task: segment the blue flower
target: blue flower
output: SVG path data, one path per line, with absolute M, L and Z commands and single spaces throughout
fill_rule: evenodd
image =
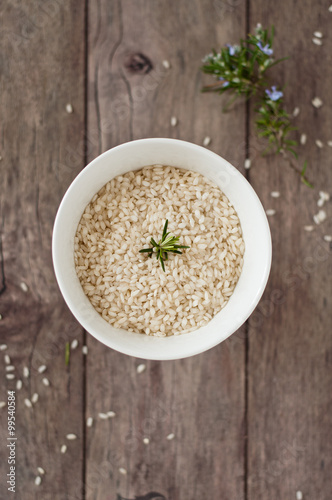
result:
M 236 46 L 233 46 L 229 44 L 226 44 L 226 46 L 227 46 L 229 50 L 229 54 L 230 56 L 234 56 L 236 52 L 237 48 Z
M 260 40 L 257 44 L 258 48 L 265 54 L 269 56 L 273 55 L 273 49 L 267 44 L 263 47 L 261 42 Z
M 276 101 L 283 97 L 283 92 L 281 91 L 276 90 L 276 86 L 272 86 L 272 90 L 266 89 L 265 92 L 271 101 Z
M 222 87 L 227 87 L 229 84 L 229 82 L 225 80 L 224 81 L 224 77 L 219 77 L 218 79 L 221 81 L 223 81 Z

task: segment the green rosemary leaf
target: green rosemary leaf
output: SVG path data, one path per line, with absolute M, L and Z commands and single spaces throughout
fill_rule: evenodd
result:
M 306 159 L 303 165 L 303 167 L 301 171 L 301 176 L 303 177 L 305 174 L 307 169 L 308 163 L 308 162 Z
M 288 151 L 296 158 L 294 159 L 298 159 L 298 154 L 291 148 L 287 148 L 287 152 Z
M 270 64 L 269 64 L 268 68 L 265 69 L 269 69 L 279 63 L 289 59 L 289 57 L 284 57 L 279 59 L 278 59 L 274 61 Z
M 305 175 L 308 165 L 308 163 L 306 159 L 303 165 L 303 166 L 303 167 L 301 171 L 301 180 L 304 184 L 310 188 L 313 188 L 314 186 L 313 184 L 309 182 Z
M 306 178 L 302 176 L 301 179 L 302 182 L 308 187 L 312 189 L 314 188 L 314 185 L 309 182 Z
M 303 166 L 303 167 L 301 171 L 301 180 L 306 186 L 310 188 L 314 188 L 314 185 L 308 181 L 308 180 L 305 175 L 308 165 L 308 163 L 306 159 L 303 165 Z
M 166 219 L 166 220 L 163 231 L 162 238 L 163 238 L 168 235 L 165 233 L 167 233 L 168 221 L 168 219 Z
M 167 246 L 168 244 L 172 244 L 173 240 L 174 242 L 174 237 L 170 235 L 168 236 L 158 244 L 161 244 L 159 245 L 164 247 Z
M 169 260 L 168 253 L 183 254 L 177 249 L 182 248 L 191 248 L 188 246 L 182 245 L 178 245 L 179 237 L 173 235 L 169 232 L 167 232 L 168 220 L 166 219 L 163 230 L 162 236 L 158 243 L 151 237 L 150 241 L 152 248 L 143 249 L 139 250 L 139 253 L 148 253 L 150 258 L 155 252 L 157 262 L 159 260 L 163 271 L 165 271 L 164 261 Z
M 67 367 L 69 365 L 70 357 L 70 343 L 68 342 L 66 342 L 65 349 L 65 363 Z

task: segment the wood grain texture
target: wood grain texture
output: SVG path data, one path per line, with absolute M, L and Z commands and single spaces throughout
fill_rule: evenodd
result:
M 136 368 L 140 361 L 110 351 L 89 337 L 89 355 L 87 363 L 87 415 L 97 417 L 93 428 L 88 431 L 87 448 L 86 500 L 104 500 L 107 495 L 111 498 L 133 498 L 155 491 L 169 500 L 185 500 L 189 498 L 220 498 L 244 499 L 244 373 L 245 347 L 243 342 L 217 347 L 211 351 L 187 360 L 171 362 L 146 362 L 146 372 L 137 375 Z M 90 158 L 119 143 L 143 137 L 163 136 L 184 139 L 201 144 L 207 134 L 212 138 L 211 148 L 239 165 L 243 164 L 245 137 L 245 109 L 242 104 L 233 116 L 221 114 L 221 103 L 216 96 L 200 94 L 203 78 L 199 70 L 200 60 L 210 50 L 244 34 L 245 20 L 245 3 L 237 6 L 236 15 L 220 12 L 215 1 L 200 1 L 175 3 L 163 1 L 152 4 L 144 0 L 133 3 L 129 1 L 89 3 L 88 138 Z M 113 410 L 117 417 L 106 421 L 98 419 L 98 413 Z M 170 122 L 172 115 L 178 118 L 178 126 L 172 127 Z M 162 64 L 163 59 L 169 61 L 171 68 L 166 70 Z M 142 441 L 147 437 L 151 441 L 147 446 Z M 173 440 L 166 439 L 172 432 L 175 436 Z M 126 475 L 119 473 L 121 467 L 127 471 Z
M 299 183 L 296 175 L 277 159 L 263 160 L 256 156 L 250 174 L 251 181 L 267 208 L 275 208 L 277 213 L 270 220 L 272 232 L 274 253 L 271 277 L 264 298 L 249 322 L 249 405 L 248 412 L 249 434 L 249 499 L 261 500 L 271 498 L 295 498 L 295 491 L 301 490 L 305 499 L 313 498 L 327 500 L 331 497 L 332 485 L 330 472 L 332 464 L 331 386 L 332 382 L 331 359 L 332 341 L 331 337 L 332 303 L 331 272 L 332 268 L 331 249 L 323 239 L 323 234 L 331 234 L 331 204 L 324 205 L 329 219 L 311 233 L 304 232 L 303 226 L 313 224 L 312 215 L 318 211 L 316 203 L 320 189 L 332 192 L 331 161 L 331 150 L 326 144 L 331 138 L 331 43 L 327 36 L 330 30 L 331 15 L 325 2 L 311 2 L 307 0 L 299 5 L 294 1 L 274 4 L 258 1 L 251 3 L 250 27 L 254 27 L 258 20 L 265 26 L 275 24 L 276 31 L 275 50 L 277 56 L 291 55 L 291 60 L 280 65 L 274 74 L 276 83 L 280 86 L 287 82 L 285 89 L 287 107 L 291 112 L 297 105 L 301 111 L 296 121 L 300 133 L 307 133 L 307 143 L 301 153 L 301 160 L 309 159 L 308 175 L 316 185 L 313 191 Z M 324 34 L 322 47 L 312 43 L 313 32 L 318 30 Z M 317 95 L 325 102 L 322 108 L 315 110 L 310 101 Z M 280 199 L 272 199 L 268 193 L 277 189 L 281 194 Z M 322 140 L 325 145 L 322 150 L 314 144 L 316 139 Z M 252 129 L 251 142 L 255 142 Z
M 304 499 L 331 500 L 332 433 L 331 370 L 331 248 L 322 235 L 331 233 L 331 202 L 325 205 L 329 220 L 309 234 L 302 227 L 311 224 L 320 188 L 331 192 L 331 150 L 326 144 L 331 137 L 331 46 L 328 35 L 332 15 L 324 2 L 284 0 L 275 4 L 258 0 L 190 0 L 179 2 L 137 0 L 87 1 L 87 13 L 82 2 L 58 0 L 19 2 L 15 0 L 0 4 L 0 107 L 2 115 L 0 135 L 0 315 L 0 344 L 7 343 L 8 349 L 0 353 L 0 401 L 6 400 L 7 390 L 14 389 L 17 378 L 23 380 L 23 388 L 17 392 L 17 478 L 15 500 L 126 500 L 170 500 L 207 499 L 240 500 L 293 499 L 297 490 L 302 490 Z M 248 324 L 221 345 L 194 358 L 170 362 L 146 362 L 113 352 L 88 336 L 89 354 L 85 361 L 82 356 L 83 332 L 66 307 L 56 285 L 51 262 L 51 234 L 55 213 L 64 191 L 86 162 L 116 144 L 144 137 L 173 137 L 202 144 L 205 135 L 212 138 L 210 148 L 242 170 L 246 148 L 246 109 L 239 103 L 229 114 L 221 114 L 222 98 L 199 93 L 203 83 L 210 80 L 199 72 L 200 59 L 214 47 L 235 42 L 245 34 L 248 15 L 251 29 L 258 23 L 276 26 L 275 55 L 293 57 L 274 70 L 276 84 L 288 83 L 285 92 L 289 111 L 299 105 L 298 127 L 308 138 L 302 157 L 309 160 L 308 174 L 315 183 L 315 191 L 304 187 L 281 160 L 261 157 L 253 126 L 250 126 L 249 151 L 252 162 L 249 178 L 266 208 L 276 208 L 276 215 L 270 219 L 274 253 L 271 277 L 264 297 Z M 6 407 L 0 410 L 0 498 L 9 498 L 5 481 L 7 453 Z M 3 358 L 6 351 L 15 367 L 15 382 L 6 379 Z M 65 367 L 65 342 L 78 338 L 80 347 L 71 353 L 69 367 Z M 323 31 L 323 46 L 315 46 L 311 40 L 314 30 Z M 39 488 L 34 483 L 38 465 L 47 471 Z M 40 400 L 30 410 L 23 402 L 37 391 Z M 325 103 L 318 111 L 310 103 L 318 95 Z M 115 417 L 104 420 L 98 414 L 114 410 Z M 93 427 L 85 428 L 86 417 L 94 417 Z M 77 440 L 65 441 L 67 433 L 77 434 Z M 282 193 L 278 200 L 269 195 L 274 189 Z M 23 367 L 30 368 L 30 378 L 23 378 Z M 147 364 L 144 373 L 137 373 L 138 364 Z M 39 365 L 48 365 L 45 374 L 38 374 Z M 176 128 L 170 125 L 172 115 L 179 119 Z M 73 105 L 73 114 L 65 112 L 67 102 Z M 59 453 L 61 444 L 69 446 L 66 454 Z M 315 145 L 316 138 L 324 142 L 322 150 Z M 50 380 L 50 388 L 41 383 L 44 376 Z M 167 70 L 161 61 L 170 61 Z
M 81 498 L 82 484 L 82 356 L 78 350 L 73 356 L 67 369 L 64 360 L 65 342 L 75 337 L 80 338 L 83 331 L 70 314 L 61 297 L 54 277 L 51 259 L 51 235 L 56 209 L 69 183 L 84 165 L 83 156 L 77 169 L 68 162 L 68 148 L 82 140 L 84 119 L 84 10 L 74 1 L 55 0 L 45 3 L 12 1 L 1 4 L 1 89 L 0 102 L 2 121 L 0 144 L 1 194 L 1 280 L 0 311 L 3 317 L 0 324 L 1 343 L 8 344 L 8 353 L 15 368 L 15 381 L 7 380 L 1 351 L 1 400 L 7 400 L 7 389 L 15 389 L 16 379 L 23 379 L 23 387 L 16 395 L 17 412 L 16 492 L 12 497 L 19 500 L 40 500 Z M 0 411 L 1 425 L 1 473 L 0 496 L 3 500 L 11 495 L 7 490 L 6 407 Z M 69 431 L 78 435 L 78 440 L 69 444 L 67 455 L 60 455 L 60 447 Z M 34 484 L 38 465 L 47 472 L 39 489 Z M 31 409 L 25 406 L 24 399 L 32 396 L 37 391 L 40 400 Z M 44 375 L 39 375 L 37 369 L 42 363 L 48 366 Z M 70 101 L 75 113 L 66 114 L 65 105 Z M 26 365 L 30 371 L 30 378 L 23 378 L 23 369 Z M 50 387 L 46 387 L 41 381 L 45 375 L 50 381 Z M 22 288 L 22 283 L 26 284 L 26 292 Z

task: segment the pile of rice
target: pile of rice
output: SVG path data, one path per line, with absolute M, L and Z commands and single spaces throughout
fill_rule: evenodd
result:
M 207 324 L 227 303 L 234 290 L 241 273 L 245 248 L 239 219 L 234 208 L 228 199 L 217 186 L 198 173 L 168 166 L 154 165 L 121 175 L 108 182 L 93 198 L 86 208 L 77 229 L 74 254 L 77 273 L 84 291 L 94 307 L 107 322 L 116 327 L 148 335 L 163 336 L 176 335 L 194 330 Z M 151 247 L 150 238 L 160 241 L 165 219 L 169 220 L 168 229 L 174 236 L 180 236 L 179 244 L 191 246 L 182 255 L 170 254 L 164 272 L 156 258 L 139 253 L 139 249 Z

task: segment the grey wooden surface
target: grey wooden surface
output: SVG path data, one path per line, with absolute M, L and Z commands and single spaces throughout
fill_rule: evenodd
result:
M 16 380 L 23 379 L 23 388 L 17 392 L 17 483 L 14 498 L 21 500 L 91 500 L 152 499 L 182 500 L 219 498 L 226 500 L 296 499 L 296 490 L 302 490 L 304 499 L 331 500 L 331 393 L 331 250 L 323 235 L 332 233 L 330 203 L 326 207 L 329 219 L 312 233 L 306 233 L 302 226 L 311 224 L 319 189 L 331 191 L 331 149 L 325 143 L 331 138 L 331 44 L 329 37 L 332 16 L 325 1 L 296 3 L 283 0 L 275 5 L 257 0 L 187 0 L 180 2 L 136 0 L 84 2 L 53 0 L 43 3 L 14 1 L 1 4 L 0 101 L 2 118 L 0 150 L 1 190 L 0 342 L 9 345 L 7 351 L 15 368 L 15 381 L 5 379 L 5 363 L 0 361 L 1 401 L 6 401 L 6 391 L 15 389 Z M 174 137 L 201 144 L 206 135 L 212 138 L 210 148 L 243 171 L 244 160 L 249 153 L 253 164 L 248 176 L 266 208 L 276 208 L 276 215 L 271 220 L 274 253 L 271 277 L 261 304 L 244 327 L 220 346 L 193 358 L 171 362 L 146 362 L 146 370 L 139 375 L 135 369 L 142 361 L 111 351 L 90 337 L 71 316 L 57 288 L 51 262 L 51 235 L 56 209 L 68 185 L 86 163 L 105 150 L 123 142 L 144 137 Z M 202 57 L 213 47 L 235 42 L 257 23 L 276 26 L 276 52 L 292 57 L 274 73 L 278 85 L 288 82 L 286 89 L 288 109 L 301 108 L 295 124 L 309 137 L 302 154 L 309 159 L 315 190 L 306 189 L 280 160 L 260 157 L 252 123 L 252 110 L 242 103 L 227 114 L 221 114 L 222 98 L 200 93 L 201 85 L 209 80 L 199 72 Z M 0 409 L 1 499 L 10 498 L 6 485 L 7 463 L 7 407 Z M 65 344 L 77 338 L 79 347 L 71 352 L 69 367 L 65 363 Z M 322 47 L 312 44 L 312 33 L 319 29 L 324 35 Z M 37 391 L 40 400 L 30 409 L 23 402 Z M 322 97 L 325 106 L 316 111 L 310 103 L 314 96 Z M 38 465 L 46 469 L 40 486 L 34 485 Z M 114 419 L 100 420 L 99 412 L 115 411 Z M 173 114 L 179 119 L 176 128 L 169 124 Z M 269 195 L 274 189 L 282 193 L 278 200 Z M 94 417 L 93 427 L 86 428 L 86 418 Z M 314 144 L 317 138 L 325 142 L 321 150 Z M 67 441 L 66 434 L 75 433 L 77 440 Z M 38 374 L 39 365 L 47 365 L 45 374 Z M 89 347 L 88 356 L 81 354 L 84 343 Z M 23 376 L 24 366 L 30 369 L 29 379 Z M 64 455 L 59 452 L 64 442 L 68 448 Z M 43 376 L 50 380 L 49 388 L 42 383 Z M 74 113 L 65 112 L 68 102 Z M 170 61 L 167 70 L 161 61 Z

